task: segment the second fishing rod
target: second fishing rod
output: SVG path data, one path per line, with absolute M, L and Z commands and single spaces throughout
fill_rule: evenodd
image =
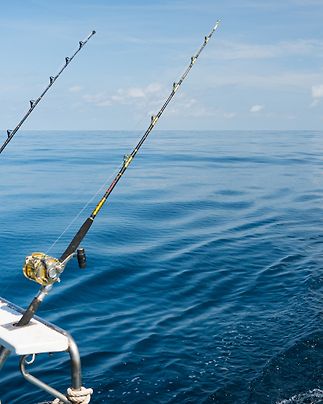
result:
M 65 62 L 57 74 L 49 77 L 49 82 L 45 89 L 42 92 L 37 99 L 30 100 L 29 103 L 30 105 L 28 110 L 25 114 L 21 119 L 13 130 L 7 129 L 7 138 L 0 147 L 0 155 L 6 147 L 30 115 L 48 91 L 70 63 L 71 63 L 74 58 L 87 43 L 92 37 L 95 33 L 97 32 L 93 30 L 83 41 L 79 41 L 79 45 L 73 55 L 69 57 L 65 57 Z

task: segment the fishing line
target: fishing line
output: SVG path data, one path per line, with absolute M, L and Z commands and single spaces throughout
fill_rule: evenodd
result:
M 63 236 L 71 227 L 89 205 L 101 191 L 105 188 L 107 184 L 116 174 L 119 169 L 117 167 L 114 171 L 105 181 L 100 187 L 90 198 L 84 205 L 80 210 L 79 212 L 71 221 L 57 238 L 51 245 L 46 252 L 47 255 Z
M 116 174 L 119 170 L 119 168 L 116 168 L 113 172 L 104 182 L 99 188 L 90 198 L 84 205 L 80 210 L 78 213 L 70 222 L 62 232 L 46 251 L 47 255 L 54 247 L 64 235 L 72 226 L 75 222 L 81 215 L 84 211 L 100 192 L 105 188 L 107 184 Z M 143 122 L 146 117 L 147 116 L 143 116 L 140 120 L 140 121 L 135 124 L 130 131 L 133 132 L 138 130 L 138 126 Z

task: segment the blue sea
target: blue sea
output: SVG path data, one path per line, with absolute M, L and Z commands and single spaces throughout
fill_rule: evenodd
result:
M 70 332 L 78 344 L 82 358 L 83 386 L 94 388 L 93 403 L 173 403 L 268 404 L 323 403 L 323 336 L 322 321 L 323 260 L 323 132 L 305 131 L 156 131 L 151 135 L 111 195 L 82 244 L 87 254 L 87 269 L 81 270 L 73 260 L 41 308 L 39 315 Z M 0 195 L 1 296 L 25 308 L 38 290 L 38 285 L 25 279 L 21 271 L 25 256 L 35 251 L 44 251 L 56 257 L 60 256 L 81 224 L 90 213 L 123 162 L 123 155 L 130 152 L 141 136 L 140 132 L 96 131 L 20 131 L 0 157 Z M 51 398 L 24 380 L 18 370 L 18 359 L 12 355 L 0 373 L 0 397 L 3 404 L 34 404 Z M 63 392 L 70 386 L 68 354 L 39 355 L 30 371 Z

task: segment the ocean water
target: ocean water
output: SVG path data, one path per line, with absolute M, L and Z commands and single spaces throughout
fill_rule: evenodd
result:
M 113 192 L 107 204 L 99 214 L 82 245 L 86 248 L 88 267 L 81 271 L 73 261 L 41 308 L 39 315 L 69 331 L 78 343 L 82 359 L 84 386 L 94 388 L 93 403 L 260 403 L 323 403 L 322 365 L 323 361 L 322 320 L 323 258 L 323 132 L 219 131 L 197 132 L 155 130 Z M 21 131 L 0 157 L 0 195 L 1 296 L 23 307 L 27 306 L 38 289 L 37 285 L 24 278 L 21 269 L 25 256 L 34 251 L 44 251 L 59 257 L 82 222 L 88 216 L 102 192 L 80 213 L 84 206 L 121 165 L 124 153 L 129 153 L 141 135 L 137 132 L 25 132 Z M 0 374 L 0 397 L 3 404 L 35 404 L 50 397 L 24 381 L 18 370 L 18 359 L 11 356 Z M 63 391 L 69 386 L 68 356 L 64 353 L 51 356 L 39 355 L 31 369 L 33 373 Z M 56 240 L 78 214 L 77 218 L 61 237 Z

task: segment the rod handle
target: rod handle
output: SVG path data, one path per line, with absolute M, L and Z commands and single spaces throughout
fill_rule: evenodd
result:
M 23 315 L 17 323 L 16 325 L 17 327 L 21 327 L 27 325 L 35 314 L 39 307 L 42 301 L 43 300 L 38 297 L 40 296 L 35 296 L 31 303 L 26 310 Z
M 90 217 L 85 220 L 85 221 L 80 228 L 60 258 L 61 263 L 62 262 L 68 257 L 75 252 L 78 247 L 90 228 L 94 220 Z

